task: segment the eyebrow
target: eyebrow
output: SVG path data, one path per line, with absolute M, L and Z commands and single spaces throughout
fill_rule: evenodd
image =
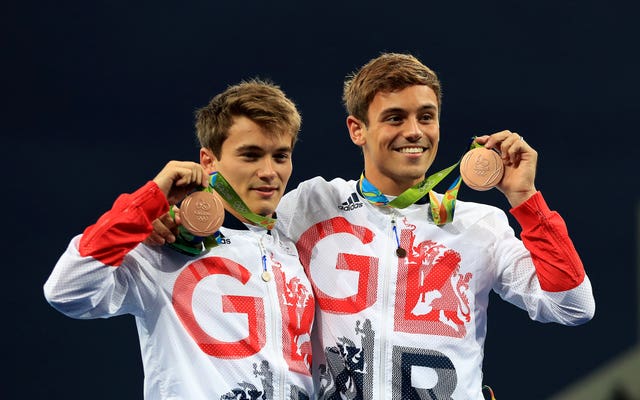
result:
M 407 110 L 403 108 L 397 107 L 391 107 L 393 108 L 388 108 L 381 111 L 380 115 L 386 115 L 396 113 L 407 113 Z M 427 104 L 429 105 L 424 105 L 420 107 L 419 106 L 418 112 L 419 112 L 431 111 L 436 112 L 438 107 L 432 104 Z
M 266 153 L 265 149 L 259 146 L 255 145 L 244 145 L 235 149 L 235 153 L 240 153 L 248 151 L 261 152 Z M 292 152 L 292 148 L 289 146 L 283 146 L 278 148 L 273 152 Z
M 430 104 L 428 105 L 421 106 L 419 110 L 422 111 L 437 111 L 437 106 L 435 105 Z

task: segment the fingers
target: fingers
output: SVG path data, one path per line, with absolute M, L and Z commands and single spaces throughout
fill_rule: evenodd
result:
M 505 167 L 503 178 L 497 187 L 507 198 L 512 207 L 514 207 L 520 204 L 536 192 L 535 179 L 538 153 L 517 133 L 505 130 L 490 135 L 486 135 L 476 138 L 477 142 L 483 145 L 487 148 L 494 149 L 499 152 Z
M 180 164 L 175 166 L 175 173 L 178 174 L 178 179 L 174 181 L 176 186 L 206 186 L 208 183 L 208 176 L 200 165 L 192 162 L 188 162 L 184 165 Z
M 532 150 L 528 144 L 524 140 L 522 136 L 517 133 L 506 130 L 491 135 L 479 137 L 478 143 L 483 143 L 486 148 L 495 149 L 500 153 L 503 163 L 507 166 L 512 166 L 517 167 L 522 159 L 523 154 Z
M 176 238 L 174 232 L 178 225 L 172 218 L 169 213 L 167 213 L 152 222 L 153 231 L 149 236 L 144 242 L 149 245 L 162 245 L 166 243 L 171 243 L 175 242 Z
M 154 230 L 143 242 L 145 244 L 149 246 L 161 246 L 168 242 L 165 238 L 161 236 Z
M 158 174 L 153 180 L 163 192 L 167 198 L 170 204 L 176 204 L 190 191 L 199 187 L 206 187 L 209 181 L 209 177 L 200 164 L 194 162 L 182 161 L 170 161 Z

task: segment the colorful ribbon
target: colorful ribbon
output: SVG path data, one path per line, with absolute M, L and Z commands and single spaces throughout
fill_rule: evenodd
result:
M 263 216 L 253 213 L 222 175 L 218 172 L 211 173 L 209 187 L 213 189 L 236 211 L 246 219 L 269 230 L 273 229 L 277 220 L 274 218 Z
M 222 175 L 218 171 L 211 174 L 208 187 L 201 189 L 208 192 L 216 191 L 230 206 L 246 219 L 269 230 L 273 229 L 276 222 L 276 218 L 266 217 L 253 213 Z M 167 245 L 182 253 L 189 255 L 198 255 L 205 251 L 217 246 L 222 242 L 222 234 L 218 231 L 211 235 L 206 237 L 201 237 L 193 235 L 185 228 L 182 225 L 178 227 L 178 234 L 175 242 Z M 175 220 L 175 212 L 172 206 L 169 211 L 170 216 Z
M 391 207 L 403 209 L 413 204 L 423 197 L 428 194 L 430 199 L 430 212 L 433 220 L 436 225 L 441 226 L 453 221 L 455 209 L 455 205 L 461 182 L 460 174 L 449 187 L 445 193 L 441 201 L 439 201 L 432 189 L 458 166 L 462 157 L 453 165 L 431 175 L 419 183 L 408 189 L 391 201 L 364 176 L 364 172 L 360 175 L 359 184 L 360 191 L 365 198 L 374 205 Z M 475 135 L 469 149 L 482 146 L 475 142 Z

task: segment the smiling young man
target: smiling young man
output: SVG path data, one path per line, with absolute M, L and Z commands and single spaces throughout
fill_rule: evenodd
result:
M 314 311 L 313 293 L 298 258 L 295 245 L 280 233 L 274 214 L 292 172 L 291 154 L 302 121 L 295 106 L 278 87 L 268 82 L 253 80 L 229 87 L 196 113 L 196 129 L 201 145 L 200 164 L 188 161 L 170 161 L 153 179 L 133 193 L 120 196 L 110 211 L 72 240 L 44 286 L 45 296 L 52 306 L 70 317 L 86 319 L 131 314 L 136 318 L 145 374 L 144 395 L 145 399 L 222 399 L 249 398 L 307 400 L 313 398 L 310 334 Z M 153 232 L 152 220 L 164 229 L 173 229 L 180 223 L 189 221 L 193 230 L 208 228 L 224 214 L 224 226 L 201 237 L 182 228 L 172 232 L 168 246 L 147 246 L 163 243 L 166 232 Z M 178 202 L 183 206 L 179 211 L 167 213 Z M 224 206 L 215 213 L 216 203 Z M 159 222 L 162 218 L 172 218 L 163 224 Z
M 344 99 L 348 115 L 346 122 L 352 141 L 362 149 L 364 160 L 363 176 L 356 180 L 312 178 L 284 196 L 277 211 L 285 233 L 294 240 L 316 296 L 316 322 L 313 335 L 314 358 L 313 373 L 319 399 L 347 398 L 365 400 L 402 399 L 483 400 L 482 366 L 489 294 L 493 290 L 506 300 L 527 311 L 532 320 L 577 325 L 593 317 L 595 306 L 590 284 L 561 217 L 549 209 L 534 184 L 537 154 L 519 135 L 506 130 L 477 138 L 477 143 L 500 152 L 505 174 L 497 186 L 512 205 L 511 212 L 522 227 L 521 241 L 515 235 L 504 212 L 488 205 L 455 201 L 455 189 L 442 195 L 430 190 L 440 178 L 425 177 L 435 159 L 439 144 L 440 84 L 435 73 L 411 55 L 389 53 L 373 59 L 345 81 Z
M 375 96 L 364 119 L 349 115 L 347 119 L 347 126 L 353 142 L 362 148 L 365 159 L 365 176 L 371 181 L 377 183 L 377 187 L 384 193 L 391 195 L 398 195 L 406 189 L 423 180 L 425 172 L 434 161 L 437 151 L 439 139 L 438 100 L 433 89 L 425 85 L 417 85 L 393 92 L 382 92 Z

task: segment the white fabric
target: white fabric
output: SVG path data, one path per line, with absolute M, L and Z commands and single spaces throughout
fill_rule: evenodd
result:
M 278 208 L 279 221 L 287 235 L 295 241 L 303 264 L 314 287 L 316 298 L 316 324 L 314 328 L 314 356 L 313 373 L 319 398 L 378 399 L 440 399 L 481 400 L 483 347 L 487 329 L 486 314 L 490 290 L 494 290 L 504 299 L 526 310 L 531 318 L 543 322 L 553 321 L 568 325 L 581 323 L 591 318 L 594 305 L 588 278 L 575 289 L 558 293 L 546 293 L 540 289 L 529 252 L 515 235 L 504 212 L 492 206 L 458 201 L 453 223 L 439 228 L 428 219 L 428 204 L 396 209 L 375 206 L 356 193 L 356 182 L 337 179 L 328 182 L 321 178 L 313 178 L 286 195 Z M 397 237 L 408 258 L 397 258 L 393 219 L 397 227 Z
M 313 300 L 310 286 L 299 262 L 295 246 L 274 230 L 270 236 L 265 230 L 236 230 L 221 228 L 227 242 L 198 257 L 186 256 L 166 247 L 151 247 L 141 244 L 127 254 L 122 265 L 118 267 L 107 266 L 91 257 L 82 257 L 77 250 L 80 236 L 73 239 L 45 285 L 45 296 L 56 309 L 73 318 L 105 318 L 122 314 L 135 314 L 145 374 L 144 395 L 146 399 L 180 399 L 184 400 L 249 398 L 249 391 L 264 392 L 267 399 L 308 399 L 312 393 L 309 334 L 313 313 Z M 267 258 L 267 267 L 271 278 L 267 283 L 261 279 L 263 267 L 259 242 L 263 244 Z M 245 338 L 255 333 L 255 340 Z

